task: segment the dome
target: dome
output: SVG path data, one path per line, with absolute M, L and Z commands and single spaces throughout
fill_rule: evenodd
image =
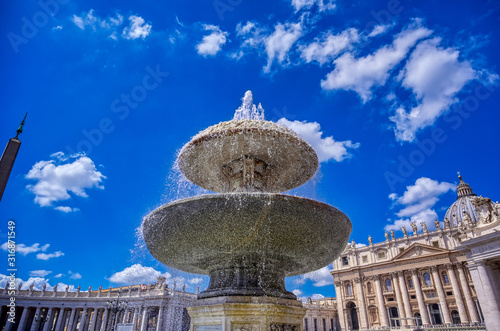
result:
M 498 210 L 499 207 L 488 198 L 478 197 L 473 191 L 469 184 L 465 183 L 459 173 L 460 184 L 457 187 L 457 200 L 448 209 L 445 216 L 445 220 L 449 220 L 451 227 L 455 227 L 463 223 L 467 226 L 475 226 L 479 223 L 488 224 L 498 217 L 494 215 L 499 215 Z
M 472 222 L 478 222 L 479 218 L 476 212 L 476 208 L 474 206 L 473 201 L 476 197 L 476 194 L 474 194 L 472 189 L 468 184 L 464 182 L 460 174 L 459 175 L 460 182 L 457 188 L 457 200 L 449 208 L 446 213 L 445 218 L 449 220 L 452 227 L 458 226 L 459 222 L 463 221 L 464 216 L 468 214 Z

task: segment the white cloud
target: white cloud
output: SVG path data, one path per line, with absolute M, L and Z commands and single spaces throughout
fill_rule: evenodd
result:
M 305 59 L 307 63 L 314 61 L 316 61 L 321 65 L 329 62 L 335 59 L 340 54 L 345 51 L 353 49 L 353 45 L 359 41 L 359 36 L 358 31 L 354 28 L 349 28 L 336 35 L 329 31 L 321 36 L 321 38 L 316 38 L 314 42 L 312 42 L 307 45 L 303 45 L 300 47 L 301 57 Z
M 313 300 L 321 299 L 326 298 L 321 294 L 316 294 L 316 293 L 312 295 L 311 298 Z
M 335 69 L 326 75 L 326 79 L 321 81 L 322 88 L 326 90 L 337 90 L 339 89 L 355 91 L 365 103 L 372 97 L 372 88 L 376 86 L 384 85 L 389 76 L 391 70 L 404 59 L 412 47 L 420 40 L 429 36 L 433 32 L 430 30 L 421 26 L 418 20 L 411 25 L 396 36 L 391 45 L 387 45 L 380 48 L 375 52 L 364 57 L 356 58 L 350 53 L 346 53 L 339 57 L 334 61 Z
M 292 293 L 296 295 L 296 296 L 300 296 L 304 293 L 299 289 L 296 289 L 292 290 Z
M 101 183 L 105 176 L 97 170 L 92 160 L 86 156 L 82 155 L 69 156 L 75 161 L 71 162 L 68 158 L 64 159 L 64 155 L 54 153 L 56 160 L 44 161 L 40 161 L 35 164 L 25 178 L 37 181 L 36 185 L 28 185 L 27 187 L 31 192 L 35 194 L 35 202 L 41 206 L 51 206 L 54 202 L 66 200 L 71 198 L 70 192 L 81 197 L 88 197 L 86 189 L 96 188 L 103 189 Z
M 24 281 L 20 278 L 16 278 L 15 283 L 16 281 L 16 290 L 18 285 L 22 283 L 21 290 L 25 290 L 29 289 L 30 285 L 33 284 L 33 289 L 39 291 L 43 289 L 43 284 L 47 284 L 46 291 L 52 291 L 53 287 L 49 284 L 48 279 L 41 277 L 31 277 L 26 281 Z M 0 288 L 4 288 L 7 282 L 11 283 L 9 276 L 0 273 Z M 69 291 L 75 291 L 74 285 L 68 285 L 61 283 L 57 283 L 58 288 L 57 291 L 64 291 L 67 285 L 69 286 Z
M 59 207 L 55 207 L 54 209 L 65 213 L 75 212 L 81 210 L 78 208 L 72 208 L 68 206 L 57 206 Z
M 226 42 L 226 38 L 228 33 L 221 30 L 218 26 L 212 25 L 204 25 L 203 27 L 205 31 L 212 31 L 209 35 L 204 36 L 201 42 L 196 45 L 197 53 L 205 57 L 216 55 L 221 49 L 221 48 Z
M 275 31 L 264 39 L 265 49 L 268 59 L 266 66 L 264 68 L 264 72 L 269 73 L 272 65 L 275 60 L 281 65 L 287 58 L 287 54 L 292 46 L 302 35 L 302 28 L 301 23 L 278 23 L 275 27 Z
M 47 254 L 45 253 L 40 253 L 36 255 L 37 259 L 44 260 L 48 260 L 52 258 L 56 258 L 59 257 L 64 256 L 64 252 L 63 254 L 61 251 L 57 251 L 54 253 Z
M 60 278 L 65 275 L 61 273 L 58 274 L 53 276 L 55 278 Z
M 238 23 L 236 27 L 236 32 L 237 36 L 242 37 L 243 41 L 241 45 L 242 48 L 249 48 L 253 49 L 263 45 L 268 31 L 266 28 L 260 26 L 257 22 L 247 21 L 243 26 L 242 23 Z
M 70 285 L 60 282 L 56 285 L 58 286 L 57 291 L 60 292 L 65 291 L 66 289 L 67 286 L 68 288 L 68 292 L 76 292 L 76 289 L 74 285 Z
M 30 246 L 26 246 L 25 244 L 16 244 L 16 253 L 25 256 L 28 254 L 33 253 L 40 251 L 46 251 L 50 245 L 51 244 L 47 244 L 40 247 L 40 243 L 36 243 Z M 8 249 L 8 242 L 6 242 L 0 246 L 1 249 L 7 251 Z
M 108 30 L 112 29 L 117 26 L 121 25 L 123 21 L 123 17 L 119 13 L 115 13 L 115 17 L 101 18 L 95 15 L 93 8 L 86 13 L 82 13 L 80 16 L 74 15 L 71 18 L 72 22 L 78 27 L 84 31 L 86 27 L 90 27 L 93 31 L 97 31 L 97 29 L 103 29 Z
M 295 282 L 299 284 L 304 284 L 308 280 L 313 281 L 313 286 L 317 287 L 321 287 L 331 285 L 333 285 L 333 277 L 330 272 L 333 271 L 333 266 L 332 268 L 330 264 L 316 271 L 310 272 L 300 276 Z
M 81 273 L 80 275 L 77 271 L 76 273 L 71 271 L 68 271 L 69 276 L 70 274 L 69 278 L 72 279 L 80 279 L 82 278 Z
M 136 39 L 140 38 L 145 39 L 149 35 L 151 31 L 152 25 L 145 22 L 145 21 L 142 17 L 134 15 L 130 15 L 129 18 L 129 26 L 124 28 L 122 35 L 125 39 Z
M 320 128 L 320 124 L 316 122 L 296 121 L 290 121 L 285 118 L 281 118 L 277 123 L 288 127 L 297 133 L 314 148 L 318 156 L 320 162 L 326 162 L 332 159 L 339 162 L 347 158 L 351 157 L 350 150 L 352 149 L 356 149 L 361 145 L 358 143 L 354 143 L 350 140 L 346 141 L 335 141 L 332 136 L 322 138 L 323 133 Z
M 400 75 L 403 79 L 403 86 L 412 91 L 418 104 L 407 112 L 402 106 L 397 109 L 396 114 L 390 119 L 396 124 L 395 129 L 396 138 L 400 141 L 414 141 L 416 132 L 433 124 L 450 106 L 458 101 L 457 95 L 467 83 L 477 76 L 469 61 L 459 61 L 459 51 L 452 48 L 443 48 L 438 46 L 441 41 L 440 37 L 422 42 L 418 45 Z
M 381 24 L 374 26 L 373 30 L 367 36 L 371 38 L 384 33 L 390 29 L 396 24 L 394 23 L 390 24 Z
M 142 284 L 155 283 L 158 277 L 162 276 L 168 279 L 171 279 L 171 274 L 167 272 L 166 273 L 162 273 L 158 271 L 151 267 L 145 267 L 140 264 L 135 264 L 131 266 L 126 268 L 122 271 L 116 273 L 112 275 L 109 279 L 110 282 L 118 284 L 130 285 L 137 284 Z
M 73 15 L 71 18 L 72 22 L 78 27 L 83 30 L 90 28 L 93 32 L 101 31 L 107 34 L 110 39 L 117 40 L 119 35 L 126 39 L 132 40 L 141 38 L 144 39 L 151 33 L 152 25 L 144 20 L 141 16 L 135 15 L 130 15 L 128 18 L 128 26 L 126 26 L 121 30 L 122 27 L 125 22 L 124 18 L 120 13 L 115 12 L 114 16 L 110 16 L 103 18 L 96 15 L 94 10 L 92 9 L 85 13 L 85 12 L 80 15 Z
M 403 195 L 399 196 L 395 193 L 391 193 L 389 197 L 393 202 L 395 206 L 399 205 L 404 207 L 395 214 L 402 219 L 396 220 L 391 224 L 385 226 L 385 231 L 396 230 L 400 230 L 403 225 L 409 230 L 411 228 L 410 223 L 416 221 L 419 228 L 421 228 L 420 222 L 425 222 L 430 229 L 434 226 L 433 222 L 437 218 L 437 214 L 433 208 L 438 201 L 440 196 L 450 191 L 454 191 L 456 187 L 453 183 L 439 182 L 426 177 L 421 177 L 416 180 L 415 184 L 407 187 Z
M 35 277 L 44 277 L 51 273 L 52 273 L 52 271 L 42 270 L 32 270 L 34 271 L 30 271 L 30 276 Z
M 189 283 L 193 285 L 197 285 L 203 282 L 203 278 L 195 277 L 196 278 L 192 278 L 188 280 L 188 284 Z
M 295 8 L 295 12 L 297 12 L 303 9 L 308 9 L 312 8 L 315 4 L 318 6 L 318 10 L 321 12 L 327 10 L 332 10 L 336 8 L 336 5 L 333 0 L 329 0 L 325 3 L 324 4 L 324 0 L 292 0 L 291 3 L 294 8 Z

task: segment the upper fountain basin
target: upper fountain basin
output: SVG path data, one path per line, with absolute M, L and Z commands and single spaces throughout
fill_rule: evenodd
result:
M 178 157 L 178 166 L 188 180 L 206 189 L 216 192 L 283 192 L 299 186 L 308 181 L 316 173 L 318 166 L 318 158 L 313 148 L 293 131 L 281 125 L 269 121 L 245 119 L 223 122 L 203 130 L 191 139 L 181 150 Z
M 352 229 L 351 222 L 345 214 L 332 206 L 309 199 L 279 194 L 263 193 L 235 193 L 204 195 L 175 201 L 158 208 L 145 218 L 142 227 L 145 241 L 149 250 L 154 257 L 165 264 L 187 272 L 202 274 L 208 274 L 214 270 L 233 267 L 265 269 L 279 271 L 285 276 L 292 276 L 319 269 L 331 263 L 345 247 Z

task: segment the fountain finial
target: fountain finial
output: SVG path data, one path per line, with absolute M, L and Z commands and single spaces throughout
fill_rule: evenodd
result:
M 242 105 L 236 110 L 234 115 L 233 120 L 241 120 L 245 119 L 258 120 L 264 120 L 264 110 L 261 104 L 257 106 L 253 103 L 253 95 L 251 90 L 246 91 L 242 100 Z

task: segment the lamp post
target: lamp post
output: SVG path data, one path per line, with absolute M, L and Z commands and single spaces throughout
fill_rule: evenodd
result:
M 111 301 L 111 300 L 107 302 L 107 306 L 113 313 L 114 314 L 112 326 L 112 331 L 115 331 L 117 314 L 120 312 L 125 310 L 128 306 L 128 302 L 126 301 L 121 301 L 120 303 L 120 300 L 121 290 L 118 294 L 118 295 L 117 299 Z

